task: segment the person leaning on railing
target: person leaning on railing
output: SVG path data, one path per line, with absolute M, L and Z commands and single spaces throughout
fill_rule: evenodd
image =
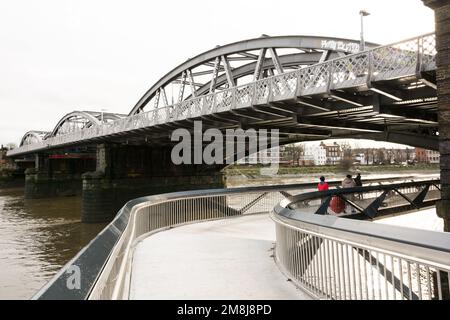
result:
M 358 171 L 357 174 L 355 178 L 354 177 L 355 186 L 358 187 L 362 187 L 362 182 L 361 175 Z M 363 193 L 357 193 L 356 195 L 359 200 L 363 199 Z
M 342 188 L 352 188 L 356 186 L 355 180 L 354 180 L 350 174 L 349 175 L 348 173 L 342 182 Z M 350 204 L 346 203 L 345 208 L 345 213 L 348 213 L 348 210 L 351 209 L 351 212 L 354 212 L 354 209 Z M 350 198 L 352 201 L 354 197 L 353 193 L 351 196 L 350 194 Z

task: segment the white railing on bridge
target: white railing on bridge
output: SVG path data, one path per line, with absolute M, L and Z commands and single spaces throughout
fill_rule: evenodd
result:
M 311 192 L 284 200 L 270 213 L 276 225 L 276 260 L 281 269 L 292 281 L 315 297 L 321 299 L 346 300 L 431 300 L 450 299 L 450 237 L 448 233 L 433 232 L 424 230 L 363 222 L 339 218 L 333 215 L 310 214 L 308 208 L 316 202 L 314 210 L 324 204 L 324 192 Z M 370 207 L 377 203 L 377 199 L 381 199 L 379 203 L 380 209 L 390 207 L 388 211 L 393 212 L 397 206 L 410 202 L 416 197 L 421 198 L 420 193 L 424 191 L 422 200 L 431 199 L 439 199 L 439 189 L 437 184 L 430 184 L 424 189 L 417 188 L 420 183 L 389 184 L 383 187 L 365 187 L 357 191 L 349 189 L 333 190 L 329 192 L 336 197 L 344 197 L 357 206 Z M 308 206 L 303 205 L 306 199 Z
M 40 143 L 22 146 L 8 152 L 8 156 L 12 156 L 40 150 L 57 146 L 61 146 L 100 137 L 106 137 L 114 134 L 170 122 L 188 119 L 208 114 L 224 112 L 229 110 L 248 107 L 277 101 L 292 100 L 299 96 L 327 93 L 331 90 L 369 85 L 371 81 L 387 80 L 418 75 L 422 71 L 430 71 L 436 68 L 435 59 L 436 55 L 435 34 L 427 34 L 421 36 L 384 46 L 334 59 L 293 71 L 277 75 L 250 83 L 194 98 L 172 105 L 140 113 L 105 124 L 49 138 Z
M 304 193 L 306 188 L 315 188 L 312 184 L 248 187 L 244 188 L 201 190 L 171 193 L 139 198 L 128 202 L 109 225 L 56 274 L 54 278 L 35 295 L 34 299 L 128 299 L 134 248 L 139 241 L 157 232 L 191 223 L 220 219 L 231 219 L 250 214 L 271 214 L 276 226 L 276 259 L 282 270 L 300 287 L 316 298 L 337 299 L 450 299 L 449 283 L 450 267 L 450 235 L 446 233 L 375 224 L 368 221 L 361 221 L 328 215 L 313 214 L 321 204 L 320 199 L 323 193 Z M 392 210 L 397 213 L 399 208 L 410 211 L 417 203 L 405 201 L 405 197 L 413 200 L 421 190 L 429 191 L 423 199 L 425 205 L 432 205 L 439 197 L 439 193 L 433 193 L 431 189 L 439 187 L 439 180 L 420 181 L 362 187 L 355 193 L 370 203 L 379 197 L 379 193 L 388 192 L 386 204 L 379 211 Z M 74 269 L 80 270 L 81 277 L 78 291 L 67 285 Z M 300 198 L 312 200 L 302 208 L 292 209 L 287 206 Z M 343 190 L 336 189 L 328 191 L 341 195 Z

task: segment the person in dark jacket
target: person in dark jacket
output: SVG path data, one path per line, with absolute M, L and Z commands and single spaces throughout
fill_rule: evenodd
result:
M 358 172 L 356 177 L 354 178 L 355 186 L 358 187 L 362 187 L 362 183 L 361 174 Z M 356 195 L 358 199 L 363 199 L 363 194 L 361 193 L 359 193 Z
M 356 174 L 358 175 L 354 178 L 355 186 L 362 186 L 361 174 L 359 173 Z

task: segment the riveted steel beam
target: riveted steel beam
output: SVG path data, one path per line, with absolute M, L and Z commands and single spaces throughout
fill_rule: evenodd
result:
M 224 66 L 226 77 L 230 88 L 235 86 L 235 82 L 233 76 L 231 67 L 228 60 L 226 56 L 222 56 L 221 58 L 223 66 Z M 217 79 L 216 80 L 217 82 Z

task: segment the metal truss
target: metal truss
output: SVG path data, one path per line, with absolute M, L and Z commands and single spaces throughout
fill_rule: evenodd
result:
M 43 142 L 44 137 L 50 132 L 32 130 L 24 134 L 19 145 L 21 147 L 26 145 L 30 145 Z
M 273 70 L 280 74 L 286 71 L 328 60 L 335 57 L 352 53 L 358 42 L 354 40 L 305 36 L 289 36 L 271 37 L 264 35 L 259 38 L 242 41 L 223 46 L 218 46 L 214 49 L 206 52 L 188 60 L 171 71 L 152 86 L 133 108 L 129 115 L 135 114 L 144 111 L 149 102 L 153 101 L 152 105 L 157 108 L 160 104 L 158 93 L 165 88 L 171 87 L 174 92 L 178 92 L 178 97 L 174 97 L 174 101 L 180 102 L 203 94 L 214 93 L 216 89 L 231 88 L 246 81 L 244 77 L 253 73 L 253 81 L 273 75 Z M 191 87 L 185 92 L 186 83 Z M 266 53 L 270 53 L 270 58 L 266 59 Z M 376 44 L 369 44 L 373 48 Z M 190 81 L 185 81 L 187 76 Z
M 197 118 L 212 120 L 215 116 L 215 124 L 225 126 L 231 121 L 242 125 L 245 121 L 249 125 L 277 125 L 286 127 L 288 131 L 299 129 L 330 130 L 330 136 L 337 136 L 341 133 L 347 134 L 362 133 L 377 135 L 386 133 L 385 140 L 399 135 L 391 132 L 411 133 L 413 128 L 418 135 L 437 126 L 434 116 L 423 119 L 410 110 L 412 105 L 426 115 L 431 114 L 436 105 L 436 91 L 428 84 L 431 79 L 425 75 L 435 72 L 436 66 L 435 34 L 428 34 L 422 36 L 317 63 L 290 71 L 286 70 L 288 66 L 295 66 L 295 61 L 305 61 L 311 57 L 288 55 L 279 57 L 278 47 L 300 48 L 309 54 L 313 54 L 321 38 L 287 37 L 266 37 L 216 48 L 190 60 L 164 77 L 137 104 L 129 116 L 98 125 L 98 114 L 67 114 L 44 141 L 10 150 L 8 155 L 16 155 L 65 144 L 76 144 L 84 140 L 101 139 L 127 132 L 165 125 L 179 126 L 184 121 Z M 164 84 L 177 78 L 181 74 L 177 103 L 169 105 Z M 205 60 L 213 70 L 206 74 L 210 79 L 201 85 L 194 77 L 197 72 L 192 66 L 205 64 Z M 256 81 L 236 86 L 237 69 L 243 77 L 253 75 Z M 154 96 L 157 102 L 151 110 L 144 112 L 137 112 L 150 101 L 150 96 Z M 236 59 L 252 62 L 233 69 L 230 62 Z M 75 130 L 70 130 L 71 123 L 79 121 L 79 116 L 85 121 Z M 403 87 L 390 88 L 383 84 L 392 81 L 399 83 Z M 249 53 L 241 48 L 250 48 L 262 51 L 258 54 Z M 269 77 L 269 72 L 259 72 L 265 67 L 278 73 Z M 319 53 L 315 58 L 320 59 L 326 53 Z M 187 86 L 191 89 L 191 94 L 186 96 Z M 268 50 L 271 58 L 264 57 Z M 331 45 L 322 39 L 324 46 Z

